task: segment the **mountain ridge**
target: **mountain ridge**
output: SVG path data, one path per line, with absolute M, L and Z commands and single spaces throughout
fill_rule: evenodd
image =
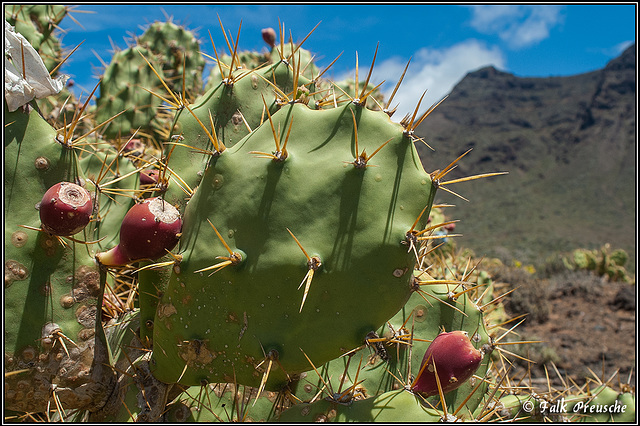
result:
M 457 207 L 444 212 L 450 217 L 461 220 L 457 229 L 464 235 L 458 243 L 473 250 L 479 255 L 497 256 L 504 260 L 515 259 L 540 265 L 546 256 L 580 247 L 599 248 L 605 243 L 627 250 L 635 263 L 636 151 L 636 47 L 635 43 L 600 70 L 571 76 L 543 77 L 520 77 L 489 67 L 470 72 L 453 88 L 449 96 L 415 131 L 427 144 L 416 144 L 427 172 L 443 168 L 468 149 L 473 149 L 444 180 L 497 171 L 508 171 L 508 175 L 451 185 L 449 188 L 467 198 L 469 203 L 441 191 L 437 202 L 454 203 Z

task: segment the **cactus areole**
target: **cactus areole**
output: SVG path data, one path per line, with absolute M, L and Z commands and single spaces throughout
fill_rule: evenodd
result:
M 133 206 L 127 213 L 123 219 L 120 230 L 120 241 L 118 245 L 109 251 L 95 255 L 101 264 L 109 266 L 122 265 L 127 263 L 143 259 L 157 259 L 163 256 L 177 244 L 179 240 L 182 223 L 181 215 L 177 209 L 159 197 L 153 197 Z
M 63 236 L 69 236 L 77 233 L 84 229 L 89 222 L 92 214 L 93 208 L 89 192 L 84 188 L 73 183 L 67 182 L 60 182 L 49 188 L 44 195 L 39 205 L 39 211 L 42 228 L 47 232 L 54 235 Z
M 479 366 L 483 356 L 482 352 L 474 347 L 470 341 L 467 332 L 458 330 L 439 334 L 430 344 L 423 358 L 419 374 L 412 387 L 412 391 L 417 391 L 428 397 L 439 394 L 438 383 L 441 388 L 443 395 L 456 389 L 472 376 Z

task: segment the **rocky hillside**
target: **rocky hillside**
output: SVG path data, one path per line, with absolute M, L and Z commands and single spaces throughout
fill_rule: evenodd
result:
M 450 185 L 451 189 L 468 198 L 468 202 L 441 192 L 439 201 L 455 204 L 456 208 L 448 210 L 449 217 L 462 219 L 456 230 L 464 234 L 460 243 L 475 250 L 478 255 L 497 256 L 507 260 L 512 256 L 537 265 L 552 253 L 580 247 L 597 248 L 608 242 L 614 247 L 624 248 L 635 260 L 636 166 L 636 46 L 633 45 L 603 69 L 575 76 L 540 78 L 523 78 L 488 67 L 468 74 L 452 91 L 450 95 L 422 124 L 417 131 L 435 151 L 420 143 L 418 147 L 427 171 L 440 169 L 469 148 L 474 148 L 445 179 L 496 171 L 508 171 L 509 175 Z M 635 263 L 627 267 L 635 270 Z

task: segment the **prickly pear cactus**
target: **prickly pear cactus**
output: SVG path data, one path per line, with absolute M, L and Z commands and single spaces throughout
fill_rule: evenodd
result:
M 600 276 L 604 276 L 613 281 L 619 281 L 635 283 L 635 276 L 629 273 L 625 267 L 629 257 L 627 253 L 622 249 L 617 249 L 612 251 L 609 244 L 606 244 L 598 250 L 578 249 L 574 250 L 571 256 L 563 258 L 564 265 L 570 270 L 588 270 Z
M 38 413 L 42 420 L 211 422 L 218 421 L 411 421 L 558 420 L 539 413 L 554 395 L 541 397 L 525 386 L 511 387 L 502 339 L 512 332 L 488 274 L 460 260 L 451 241 L 455 224 L 433 205 L 438 188 L 457 181 L 442 181 L 462 156 L 440 170 L 427 174 L 416 150 L 414 131 L 432 109 L 392 122 L 393 111 L 370 79 L 376 54 L 367 77 L 335 83 L 324 80 L 312 53 L 289 40 L 269 29 L 262 31 L 268 52 L 239 52 L 238 43 L 223 32 L 229 56 L 217 46 L 215 63 L 205 92 L 200 94 L 203 61 L 194 34 L 171 22 L 156 22 L 135 40 L 137 44 L 117 53 L 103 75 L 95 110 L 86 102 L 58 115 L 55 100 L 43 115 L 29 105 L 5 113 L 5 406 L 22 419 Z M 88 225 L 61 232 L 41 222 L 38 206 L 47 190 L 59 182 L 71 182 L 89 190 L 93 210 Z M 598 404 L 630 406 L 636 401 L 630 386 L 619 393 L 600 383 L 576 394 L 570 407 Z M 140 245 L 117 261 L 105 261 L 113 248 L 143 239 L 140 227 L 123 237 L 122 223 L 143 206 L 149 211 L 135 216 L 149 231 Z M 166 215 L 174 217 L 170 243 L 144 255 Z M 568 420 L 634 421 L 635 410 L 620 413 L 587 413 Z M 473 356 L 463 370 L 456 370 L 460 346 L 450 349 L 441 336 L 464 336 L 463 349 Z M 603 253 L 602 265 L 621 268 L 626 260 L 623 252 Z M 18 8 L 5 9 L 17 23 L 38 6 Z M 430 362 L 438 346 L 444 345 L 447 359 Z M 521 415 L 530 402 L 534 408 L 529 416 Z M 437 371 L 446 365 L 453 368 L 444 376 Z

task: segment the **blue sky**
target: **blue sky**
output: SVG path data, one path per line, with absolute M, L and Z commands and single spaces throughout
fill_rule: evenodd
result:
M 564 76 L 592 71 L 603 67 L 636 40 L 636 5 L 632 3 L 612 5 L 604 4 L 562 5 L 558 4 L 466 5 L 405 4 L 349 5 L 343 4 L 299 5 L 237 4 L 225 5 L 182 4 L 134 5 L 90 4 L 75 6 L 70 16 L 61 23 L 63 44 L 68 50 L 85 40 L 62 70 L 76 82 L 76 90 L 92 91 L 103 66 L 96 55 L 108 64 L 112 54 L 112 44 L 124 49 L 132 35 L 141 35 L 146 24 L 166 20 L 167 16 L 197 33 L 203 52 L 213 56 L 209 31 L 218 49 L 225 44 L 217 15 L 227 30 L 235 37 L 242 21 L 239 43 L 240 50 L 266 50 L 259 31 L 266 27 L 278 28 L 278 18 L 284 24 L 287 34 L 291 31 L 294 41 L 302 40 L 316 25 L 320 24 L 303 46 L 317 55 L 316 60 L 321 69 L 343 52 L 330 72 L 332 78 L 339 79 L 353 73 L 357 51 L 362 76 L 366 74 L 378 42 L 379 49 L 372 80 L 375 85 L 386 80 L 383 90 L 391 91 L 410 57 L 412 61 L 400 91 L 394 99 L 400 103 L 397 118 L 414 109 L 421 94 L 428 89 L 421 111 L 445 95 L 469 72 L 488 65 L 524 77 Z

